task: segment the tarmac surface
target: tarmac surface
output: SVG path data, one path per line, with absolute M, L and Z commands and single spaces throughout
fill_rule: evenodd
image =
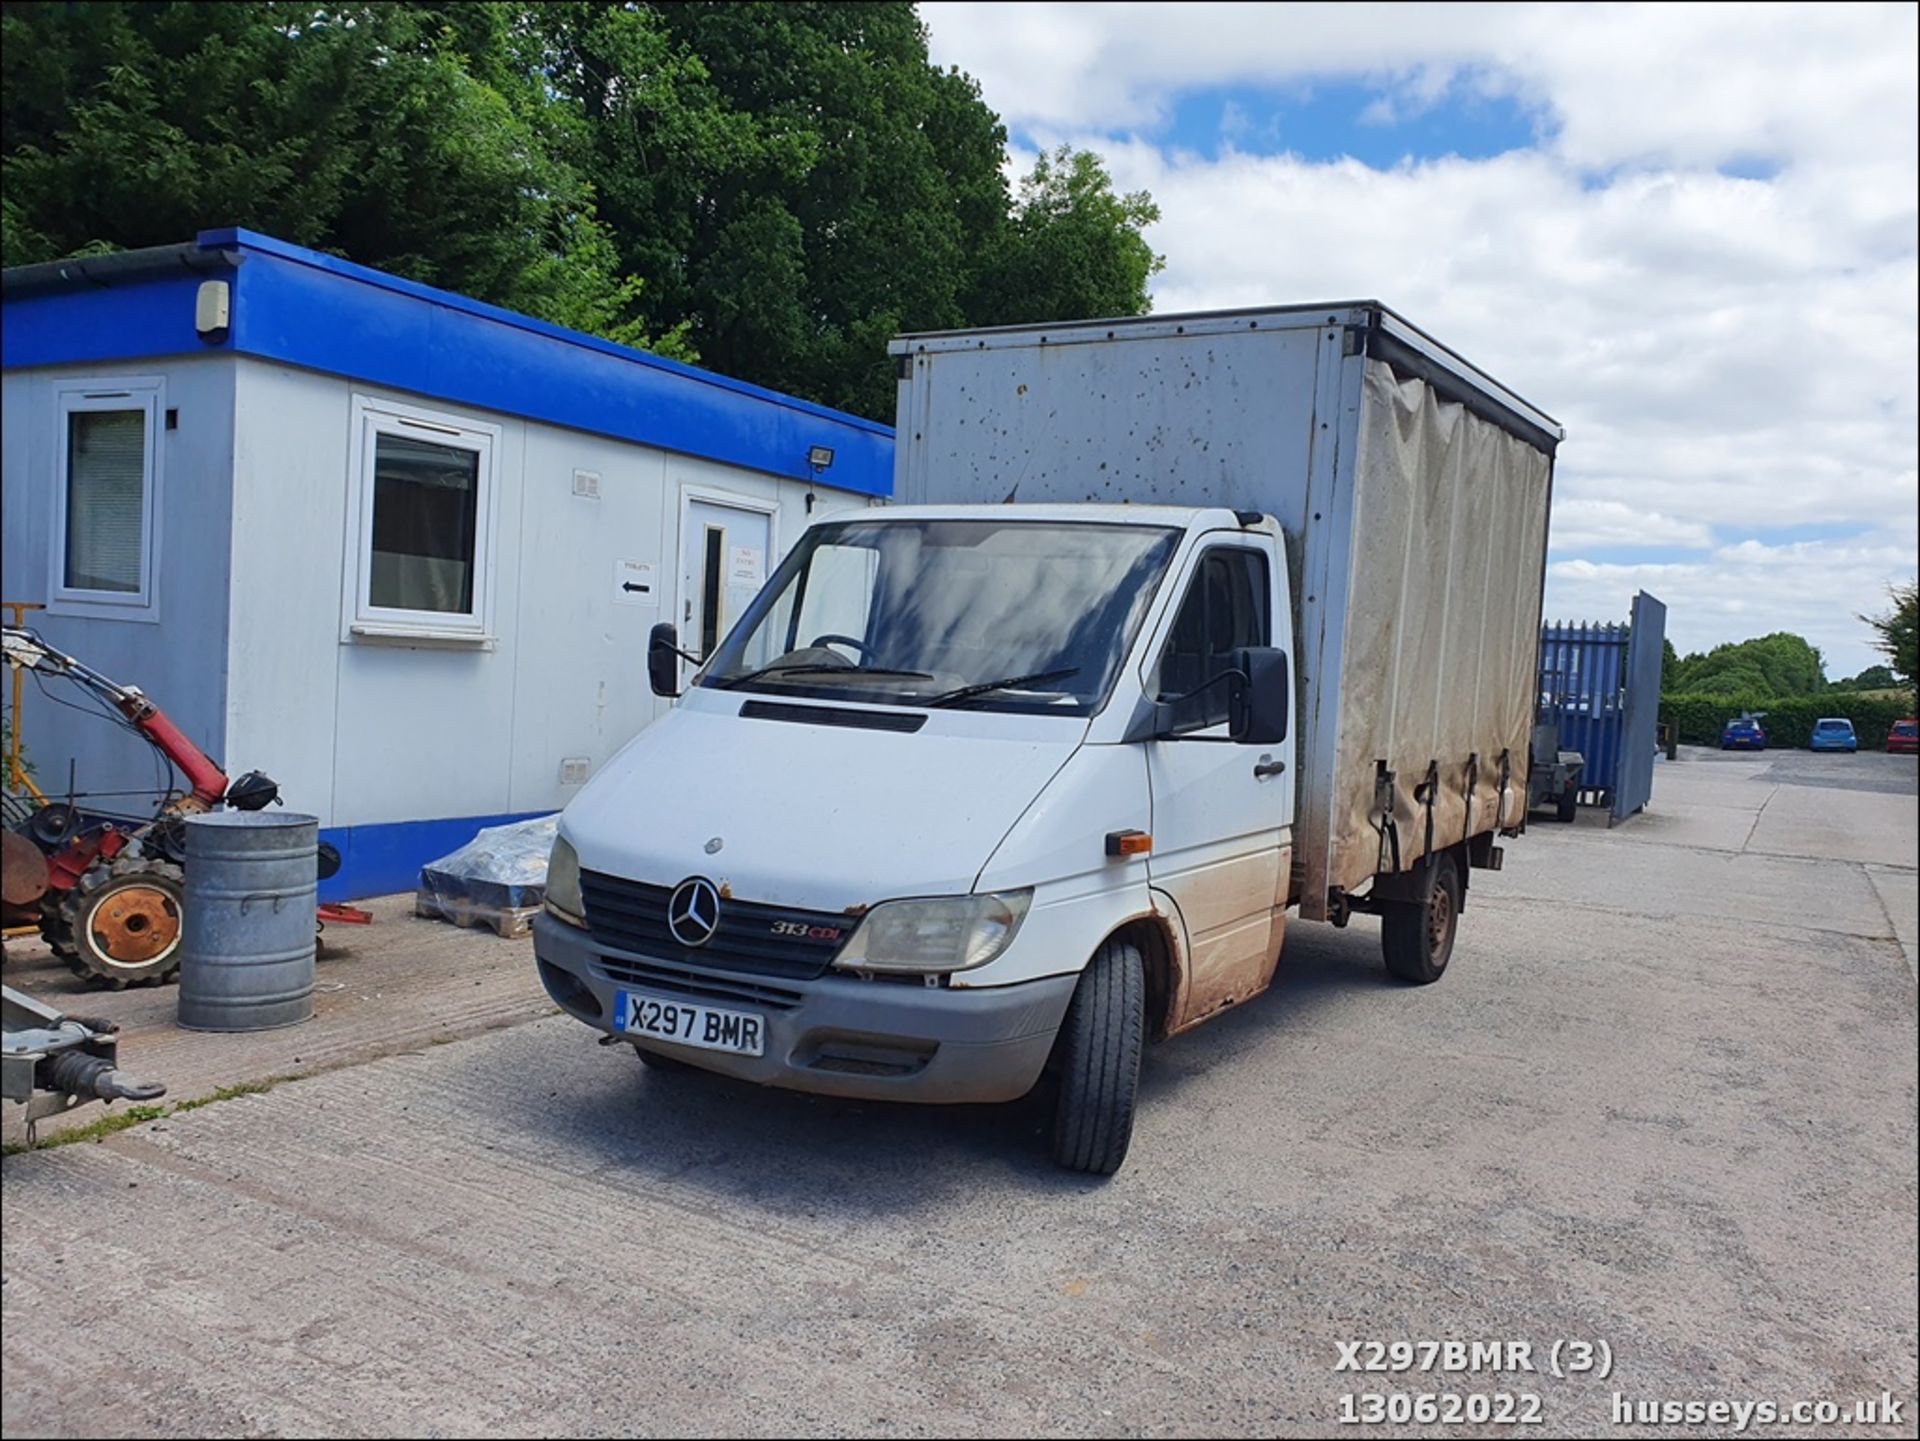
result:
M 4 1431 L 13 1435 L 395 1434 L 1616 1434 L 1623 1401 L 1853 1402 L 1890 1392 L 1906 1409 L 1892 1428 L 1774 1427 L 1775 1434 L 1914 1434 L 1916 1387 L 1916 765 L 1912 757 L 1692 752 L 1656 768 L 1653 809 L 1623 825 L 1538 823 L 1473 885 L 1449 975 L 1428 989 L 1388 981 L 1374 923 L 1294 927 L 1271 994 L 1148 1054 L 1139 1124 L 1126 1169 L 1105 1184 L 1054 1171 L 1044 1154 L 1044 1101 L 939 1111 L 826 1101 L 647 1069 L 563 1016 L 516 1023 L 506 999 L 447 1045 L 430 1028 L 466 1022 L 458 977 L 419 988 L 420 1035 L 392 1026 L 357 1060 L 342 1036 L 322 1073 L 85 1142 L 12 1155 L 4 1161 Z M 1380 1373 L 1335 1369 L 1353 1342 L 1528 1342 L 1530 1369 Z M 470 957 L 489 996 L 507 996 L 526 948 L 393 915 L 356 942 L 370 968 L 395 944 Z M 1342 1426 L 1342 1414 L 1426 1395 L 1538 1410 L 1539 1425 Z M 156 1059 L 201 1092 L 280 1059 L 235 1060 L 210 1037 L 161 1049 L 153 1018 L 124 1042 L 130 1070 Z M 1609 1371 L 1554 1376 L 1583 1353 L 1605 1351 Z M 1732 1425 L 1695 1424 L 1654 1434 L 1729 1434 Z

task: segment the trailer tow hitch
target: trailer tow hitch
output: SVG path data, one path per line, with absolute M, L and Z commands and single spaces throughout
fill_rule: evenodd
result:
M 4 1048 L 0 1055 L 0 1079 L 5 1099 L 25 1103 L 28 1143 L 34 1142 L 37 1120 L 93 1100 L 150 1101 L 165 1095 L 165 1085 L 131 1080 L 117 1070 L 117 1024 L 100 1018 L 68 1016 L 9 986 L 4 989 Z

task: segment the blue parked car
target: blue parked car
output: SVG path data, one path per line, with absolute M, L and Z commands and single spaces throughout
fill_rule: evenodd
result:
M 1823 718 L 1816 721 L 1810 738 L 1810 748 L 1815 751 L 1836 751 L 1857 752 L 1857 738 L 1850 720 L 1843 718 Z
M 1728 721 L 1723 728 L 1720 745 L 1723 750 L 1742 748 L 1764 751 L 1767 741 L 1765 733 L 1758 720 L 1750 716 L 1744 716 L 1737 719 Z

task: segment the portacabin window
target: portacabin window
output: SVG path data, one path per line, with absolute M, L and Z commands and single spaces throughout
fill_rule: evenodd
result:
M 56 476 L 49 605 L 54 612 L 156 620 L 155 584 L 161 475 L 160 420 L 164 412 L 164 381 L 154 376 L 58 381 L 55 446 Z
M 490 640 L 489 627 L 500 428 L 484 423 L 360 397 L 355 401 L 354 554 L 347 608 L 347 637 L 392 637 L 484 642 Z

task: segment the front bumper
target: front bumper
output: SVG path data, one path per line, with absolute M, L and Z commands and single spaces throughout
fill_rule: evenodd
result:
M 532 924 L 535 954 L 541 981 L 557 1005 L 589 1026 L 701 1068 L 760 1084 L 844 1097 L 941 1103 L 997 1102 L 1018 1099 L 1037 1082 L 1073 993 L 1078 975 L 1057 976 L 999 988 L 955 989 L 828 974 L 814 981 L 798 981 L 684 967 L 601 946 L 590 934 L 543 913 Z M 622 989 L 759 1014 L 766 1032 L 764 1054 L 752 1057 L 627 1036 L 614 1030 L 616 996 Z

